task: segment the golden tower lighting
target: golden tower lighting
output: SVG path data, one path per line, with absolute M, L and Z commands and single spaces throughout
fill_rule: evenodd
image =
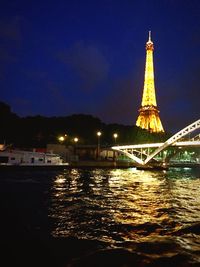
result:
M 152 132 L 158 133 L 159 132 L 164 132 L 164 131 L 159 115 L 159 111 L 157 107 L 156 96 L 155 92 L 154 75 L 153 55 L 154 47 L 153 43 L 151 40 L 151 33 L 149 30 L 149 39 L 147 43 L 146 44 L 146 60 L 145 71 L 144 86 L 142 100 L 141 106 L 139 110 L 139 115 L 136 122 L 136 125 L 144 129 L 146 129 Z

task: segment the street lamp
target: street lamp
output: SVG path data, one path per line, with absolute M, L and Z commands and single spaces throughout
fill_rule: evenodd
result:
M 76 137 L 74 139 L 75 144 L 76 143 L 80 140 Z
M 60 136 L 59 135 L 58 140 L 61 144 L 65 139 L 65 137 L 63 136 Z
M 118 134 L 116 133 L 114 133 L 113 135 L 115 142 L 115 146 L 116 144 L 116 139 L 118 138 Z M 115 160 L 116 156 L 115 151 L 115 149 L 113 155 L 113 160 Z
M 59 135 L 57 138 L 57 140 L 61 143 L 63 143 L 67 138 L 68 136 L 65 132 L 63 135 Z
M 113 135 L 115 142 L 116 145 L 116 140 L 118 137 L 118 135 L 119 134 L 115 133 Z
M 76 154 L 76 145 L 79 140 L 76 136 L 73 140 L 75 144 L 74 147 L 74 157 Z
M 99 158 L 100 150 L 100 137 L 102 134 L 99 130 L 97 133 L 98 142 L 97 147 L 97 158 Z

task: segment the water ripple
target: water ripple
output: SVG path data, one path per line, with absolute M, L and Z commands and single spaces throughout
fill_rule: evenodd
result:
M 118 169 L 112 170 L 74 170 L 58 175 L 53 182 L 51 188 L 51 205 L 49 208 L 49 216 L 53 219 L 54 225 L 52 232 L 52 236 L 59 237 L 76 236 L 77 238 L 95 240 L 107 242 L 116 248 L 123 243 L 125 247 L 130 241 L 141 245 L 136 248 L 148 254 L 153 254 L 155 250 L 159 247 L 159 252 L 163 251 L 164 255 L 168 257 L 176 257 L 177 253 L 182 249 L 187 253 L 191 254 L 199 261 L 199 257 L 194 252 L 200 251 L 200 223 L 200 210 L 199 206 L 200 200 L 200 177 L 199 173 L 195 173 L 178 169 L 165 172 L 160 172 L 140 171 L 132 169 L 122 170 Z M 173 251 L 175 246 L 177 251 Z

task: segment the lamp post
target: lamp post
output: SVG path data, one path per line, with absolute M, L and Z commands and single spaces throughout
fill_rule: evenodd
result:
M 97 159 L 99 159 L 100 149 L 100 138 L 102 134 L 99 130 L 97 133 L 98 142 L 97 145 Z
M 80 140 L 76 137 L 74 139 L 75 144 L 76 143 Z
M 118 137 L 118 135 L 119 134 L 115 133 L 113 135 L 115 142 L 116 145 L 116 140 Z
M 118 134 L 116 133 L 114 133 L 113 136 L 115 143 L 116 146 L 116 139 L 118 138 Z M 113 159 L 114 161 L 116 156 L 115 153 L 115 149 L 113 155 Z
M 75 144 L 74 147 L 74 156 L 76 156 L 76 145 L 79 140 L 76 136 L 73 140 Z
M 64 142 L 65 138 L 64 136 L 59 136 L 58 139 L 59 142 L 62 143 Z
M 62 158 L 62 159 L 66 161 L 67 159 L 67 154 L 65 148 L 66 150 L 66 144 L 67 134 L 63 134 L 65 135 L 61 135 L 57 137 L 57 139 L 59 143 L 61 146 L 62 147 L 58 148 L 58 152 Z
M 66 133 L 62 135 L 59 135 L 57 138 L 57 139 L 59 142 L 59 143 L 63 144 L 66 139 L 67 139 L 68 135 Z

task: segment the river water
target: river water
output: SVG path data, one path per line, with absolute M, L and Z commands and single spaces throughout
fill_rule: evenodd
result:
M 61 171 L 31 171 L 6 172 L 0 173 L 1 235 L 4 248 L 3 252 L 8 266 L 57 266 L 75 267 L 86 266 L 118 266 L 122 267 L 137 266 L 200 266 L 200 169 L 171 168 L 167 171 L 144 171 L 130 168 L 128 169 L 73 169 Z

